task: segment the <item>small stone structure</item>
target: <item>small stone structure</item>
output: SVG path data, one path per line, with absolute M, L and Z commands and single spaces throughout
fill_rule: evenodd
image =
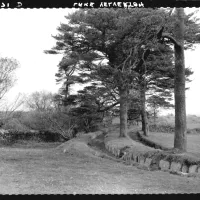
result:
M 164 152 L 166 151 L 151 148 L 143 145 L 143 144 L 133 141 L 132 140 L 128 138 L 112 139 L 113 138 L 107 139 L 110 137 L 106 137 L 105 146 L 106 149 L 116 157 L 123 160 L 125 164 L 130 165 L 141 167 L 148 170 L 158 170 L 167 171 L 171 173 L 174 172 L 175 174 L 191 176 L 189 175 L 193 174 L 200 174 L 200 160 L 196 160 L 188 157 L 189 158 L 182 156 L 184 155 L 177 154 L 173 154 L 169 152 Z M 99 132 L 90 133 L 86 135 L 91 140 L 104 133 L 99 131 Z
M 169 170 L 170 166 L 170 163 L 169 162 L 164 160 L 160 160 L 159 165 L 160 169 L 164 171 Z
M 181 174 L 187 174 L 187 175 L 196 173 L 200 174 L 200 161 L 197 161 L 196 165 L 194 162 L 189 163 L 188 160 L 186 165 L 185 162 L 182 162 L 173 160 L 172 157 L 177 155 L 170 155 L 170 153 L 164 152 L 162 150 L 158 151 L 152 151 L 149 155 L 148 152 L 139 152 L 141 151 L 136 152 L 136 147 L 133 152 L 131 145 L 122 147 L 124 145 L 116 145 L 112 144 L 112 140 L 108 141 L 110 142 L 105 143 L 105 146 L 107 150 L 117 157 L 124 160 L 126 164 L 131 165 L 133 165 L 138 164 L 143 166 L 150 170 L 153 168 L 157 170 L 167 171 L 172 172 L 177 172 Z M 182 157 L 182 161 L 185 159 L 183 158 Z

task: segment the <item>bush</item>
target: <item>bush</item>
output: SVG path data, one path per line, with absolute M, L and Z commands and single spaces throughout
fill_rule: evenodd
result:
M 200 132 L 200 128 L 195 128 L 193 129 L 189 129 L 187 130 L 187 134 L 199 134 Z
M 41 142 L 62 142 L 66 140 L 60 135 L 61 134 L 55 132 L 45 131 L 40 132 L 40 131 L 31 130 L 27 132 L 18 131 L 14 130 L 10 130 L 8 131 L 1 129 L 0 132 L 0 143 L 4 145 L 11 145 L 20 140 L 34 141 Z
M 5 123 L 2 127 L 3 129 L 8 130 L 13 130 L 21 132 L 27 132 L 31 129 L 28 128 L 24 125 L 17 119 L 15 118 L 11 118 L 13 119 L 10 119 L 6 122 Z
M 152 132 L 157 132 L 170 133 L 174 133 L 175 131 L 175 127 L 173 125 L 167 124 L 169 125 L 150 125 L 149 127 L 149 131 Z M 199 134 L 200 132 L 200 128 L 195 128 L 193 129 L 189 129 L 187 130 L 187 134 Z
M 50 127 L 50 123 L 46 123 L 45 116 L 43 116 L 44 114 L 39 112 L 35 112 L 29 111 L 31 112 L 24 112 L 20 119 L 19 120 L 21 123 L 22 124 L 26 127 L 28 127 L 29 130 L 44 130 Z
M 10 145 L 14 143 L 14 141 L 12 137 L 9 133 L 9 131 L 2 129 L 0 129 L 0 144 L 6 145 Z
M 149 125 L 149 131 L 152 132 L 157 132 L 170 133 L 174 133 L 175 130 L 174 126 L 173 126 L 169 124 L 167 125 Z

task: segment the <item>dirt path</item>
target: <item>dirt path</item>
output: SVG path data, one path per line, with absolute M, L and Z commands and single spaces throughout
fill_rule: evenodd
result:
M 57 150 L 53 148 L 34 148 L 0 148 L 0 194 L 70 194 L 109 194 L 114 194 L 153 193 L 196 193 L 200 192 L 200 177 L 183 177 L 159 171 L 147 171 L 131 166 L 127 166 L 121 163 L 114 162 L 114 161 L 98 157 L 89 154 L 85 154 L 81 149 L 73 148 L 65 153 Z

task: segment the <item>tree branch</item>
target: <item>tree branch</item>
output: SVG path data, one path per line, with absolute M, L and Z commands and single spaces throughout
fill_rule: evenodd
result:
M 119 101 L 103 109 L 98 111 L 99 112 L 103 112 L 107 111 L 120 103 Z
M 137 71 L 142 70 L 141 68 L 144 62 L 148 57 L 151 51 L 149 50 L 151 49 L 146 49 L 148 50 L 145 50 L 142 57 L 139 62 L 135 67 L 131 68 L 131 70 L 133 70 Z
M 175 38 L 174 38 L 170 35 L 166 33 L 163 33 L 162 36 L 164 38 L 166 38 L 170 40 L 173 44 L 177 46 L 181 46 L 180 43 L 177 42 Z

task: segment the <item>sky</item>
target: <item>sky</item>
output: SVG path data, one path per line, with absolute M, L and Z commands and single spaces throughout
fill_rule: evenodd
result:
M 17 82 L 14 87 L 10 89 L 5 98 L 7 102 L 12 102 L 19 93 L 26 94 L 30 94 L 36 91 L 41 91 L 43 90 L 55 93 L 57 92 L 61 85 L 57 85 L 55 79 L 55 74 L 58 68 L 57 66 L 63 55 L 53 55 L 45 54 L 43 50 L 49 50 L 56 44 L 56 40 L 52 36 L 58 34 L 57 27 L 62 23 L 66 23 L 67 21 L 64 16 L 68 15 L 68 13 L 72 12 L 76 9 L 69 8 L 64 9 L 1 9 L 0 12 L 1 27 L 0 36 L 0 57 L 12 57 L 18 60 L 20 67 L 16 71 Z M 186 110 L 188 114 L 200 115 L 200 95 L 199 91 L 200 83 L 200 46 L 199 46 L 193 51 L 185 51 L 185 57 L 186 67 L 190 67 L 195 73 L 190 77 L 193 81 L 187 85 L 191 88 L 186 93 Z M 75 92 L 79 87 L 74 87 Z M 200 17 L 200 11 L 197 15 Z M 188 7 L 186 12 L 189 12 Z
M 16 75 L 18 80 L 15 86 L 9 91 L 8 96 L 11 98 L 19 93 L 27 93 L 29 94 L 35 91 L 45 90 L 53 92 L 57 92 L 57 91 L 60 86 L 55 84 L 55 74 L 57 71 L 57 66 L 63 55 L 53 55 L 45 54 L 43 50 L 50 50 L 56 44 L 56 40 L 51 37 L 59 32 L 55 29 L 61 24 L 66 22 L 65 16 L 75 9 L 66 9 L 8 9 L 0 11 L 1 26 L 0 37 L 0 57 L 12 57 L 18 60 L 20 64 L 20 68 L 16 71 Z

